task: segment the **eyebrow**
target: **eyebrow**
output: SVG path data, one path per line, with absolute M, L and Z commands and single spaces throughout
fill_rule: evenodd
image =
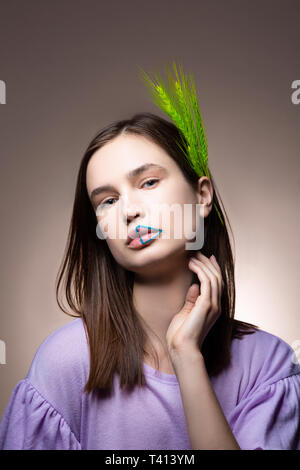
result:
M 163 170 L 167 172 L 166 168 L 165 168 L 160 165 L 151 163 L 147 163 L 130 171 L 127 175 L 127 178 L 130 180 L 147 170 L 150 169 L 154 168 Z M 103 192 L 108 191 L 113 191 L 114 187 L 111 185 L 104 185 L 96 188 L 91 192 L 90 197 L 92 200 L 97 195 L 98 195 Z

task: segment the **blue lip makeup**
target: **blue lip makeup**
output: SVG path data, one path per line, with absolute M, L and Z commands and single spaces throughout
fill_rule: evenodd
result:
M 157 229 L 153 227 L 149 226 L 145 226 L 139 225 L 135 229 L 138 234 L 141 228 L 146 228 L 156 233 L 146 233 L 142 235 L 138 238 L 134 239 L 130 244 L 132 247 L 136 247 L 141 246 L 147 244 L 159 236 L 159 235 L 162 231 L 162 229 Z

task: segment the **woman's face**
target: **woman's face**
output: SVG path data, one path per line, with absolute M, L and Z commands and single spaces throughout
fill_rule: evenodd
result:
M 210 180 L 205 177 L 200 178 L 198 183 L 199 191 L 195 191 L 186 180 L 177 164 L 161 147 L 145 137 L 129 134 L 118 136 L 96 151 L 90 159 L 87 168 L 86 180 L 87 190 L 99 224 L 103 233 L 107 233 L 108 227 L 115 227 L 115 234 L 104 237 L 112 254 L 118 264 L 131 271 L 143 273 L 148 268 L 153 270 L 173 259 L 178 255 L 187 255 L 185 244 L 194 240 L 196 227 L 195 214 L 195 204 L 211 203 L 212 197 L 212 186 Z M 135 230 L 139 224 L 143 228 L 148 227 L 152 228 L 151 240 L 147 242 L 146 236 L 137 237 L 135 241 L 137 248 L 128 245 L 127 238 L 129 231 Z M 134 170 L 147 164 L 152 165 L 140 172 Z M 101 186 L 111 186 L 101 191 L 93 191 Z M 184 205 L 191 205 L 189 214 Z M 101 241 L 99 236 L 99 243 L 106 243 Z

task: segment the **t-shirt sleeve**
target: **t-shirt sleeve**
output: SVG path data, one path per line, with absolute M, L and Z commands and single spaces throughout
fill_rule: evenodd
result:
M 13 391 L 0 423 L 0 449 L 28 449 L 67 450 L 80 449 L 81 411 L 82 389 L 85 382 L 86 372 L 83 358 L 86 356 L 85 344 L 81 326 L 78 321 L 74 321 L 56 330 L 47 337 L 37 349 L 26 377 L 17 383 Z
M 250 370 L 248 375 L 244 374 L 245 378 L 243 391 L 235 409 L 230 417 L 231 427 L 233 433 L 242 450 L 300 450 L 300 364 L 295 358 L 295 354 L 290 345 L 277 336 L 262 331 L 252 342 L 252 349 L 247 350 L 247 357 L 244 362 L 240 362 L 241 370 Z
M 242 450 L 300 450 L 300 373 L 279 380 L 273 384 L 262 386 L 251 395 L 240 402 L 238 406 L 239 412 L 233 429 L 233 433 Z
M 69 425 L 56 409 L 49 403 L 31 383 L 25 378 L 18 383 L 13 391 L 0 423 L 0 450 L 81 450 L 80 444 L 77 440 Z

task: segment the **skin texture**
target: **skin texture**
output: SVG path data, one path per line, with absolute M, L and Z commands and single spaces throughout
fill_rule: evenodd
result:
M 138 250 L 131 249 L 125 243 L 125 237 L 117 239 L 105 239 L 113 256 L 120 265 L 129 270 L 135 272 L 135 279 L 133 296 L 135 307 L 156 335 L 149 332 L 149 336 L 164 366 L 172 370 L 173 366 L 169 359 L 166 336 L 169 325 L 174 315 L 183 307 L 188 289 L 192 282 L 194 275 L 188 264 L 188 252 L 185 248 L 185 243 L 192 240 L 183 236 L 179 239 L 174 238 L 171 219 L 170 228 L 163 226 L 154 204 L 180 204 L 183 210 L 184 204 L 204 204 L 204 218 L 208 215 L 212 207 L 213 189 L 210 181 L 206 176 L 198 179 L 198 192 L 194 190 L 186 180 L 177 164 L 162 148 L 145 137 L 128 134 L 116 137 L 94 153 L 88 164 L 86 180 L 88 195 L 99 185 L 110 184 L 116 189 L 99 195 L 92 201 L 95 212 L 100 203 L 109 201 L 108 205 L 97 211 L 97 220 L 115 218 L 115 211 L 121 211 L 121 222 L 126 233 L 140 224 L 163 229 L 164 233 L 168 232 L 169 239 L 164 239 L 160 236 L 148 246 Z M 166 168 L 168 174 L 154 169 L 146 171 L 131 181 L 126 178 L 127 173 L 145 163 L 156 163 Z M 195 222 L 192 217 L 189 223 L 195 231 Z M 125 202 L 121 208 L 120 198 Z M 153 178 L 160 181 L 149 181 Z

